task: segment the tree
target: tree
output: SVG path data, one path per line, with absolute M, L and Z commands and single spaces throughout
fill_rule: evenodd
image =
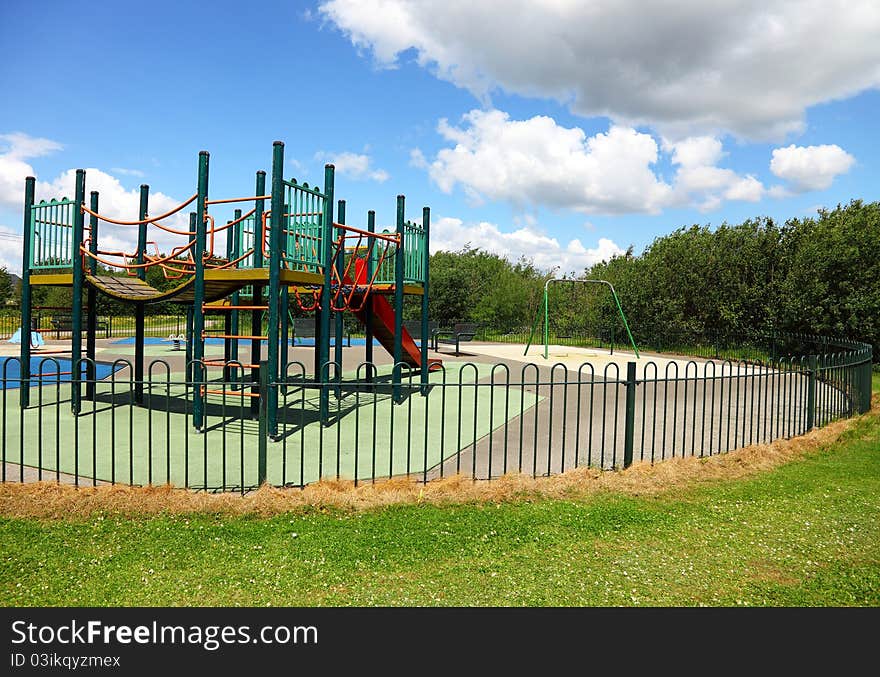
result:
M 13 286 L 12 278 L 5 267 L 0 267 L 0 306 L 2 306 L 13 299 L 15 294 L 14 284 Z

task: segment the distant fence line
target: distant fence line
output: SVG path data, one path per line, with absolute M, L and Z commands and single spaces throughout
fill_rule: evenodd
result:
M 71 338 L 70 323 L 70 311 L 42 311 L 36 310 L 33 314 L 34 323 L 33 329 L 38 330 L 47 339 L 64 340 Z M 147 314 L 145 320 L 145 336 L 166 337 L 172 333 L 178 335 L 186 331 L 186 316 L 179 314 Z M 135 316 L 109 314 L 97 316 L 98 324 L 97 338 L 127 338 L 135 335 Z M 20 314 L 0 314 L 0 340 L 8 340 L 20 328 L 21 322 Z M 217 318 L 216 322 L 222 325 L 222 319 Z M 208 322 L 215 319 L 211 317 Z
M 85 359 L 76 370 L 54 357 L 33 358 L 32 372 L 48 375 L 31 381 L 31 407 L 20 409 L 17 389 L 23 385 L 17 358 L 7 358 L 2 367 L 2 472 L 4 481 L 54 480 L 78 483 L 170 484 L 199 490 L 244 492 L 262 484 L 300 487 L 322 479 L 346 479 L 361 483 L 400 475 L 423 481 L 455 474 L 488 481 L 510 472 L 546 477 L 576 467 L 623 468 L 638 460 L 656 462 L 679 456 L 710 456 L 755 444 L 796 436 L 836 419 L 868 411 L 871 397 L 871 346 L 849 341 L 789 335 L 761 348 L 764 352 L 793 347 L 815 349 L 765 360 L 667 361 L 659 358 L 599 368 L 586 361 L 576 369 L 550 363 L 516 365 L 448 361 L 424 389 L 407 368 L 364 364 L 340 382 L 316 383 L 302 362 L 288 363 L 283 377 L 254 384 L 228 374 L 225 381 L 207 380 L 198 367 L 190 381 L 161 359 L 149 363 L 144 382 L 134 382 L 132 365 L 125 359 L 102 367 L 112 372 L 107 378 L 68 382 L 93 366 Z M 192 428 L 192 395 L 196 387 L 209 390 L 205 428 L 198 432 Z M 278 430 L 268 430 L 267 404 L 273 390 L 278 400 Z M 79 416 L 71 414 L 70 393 L 75 386 L 85 392 Z M 330 393 L 330 418 L 320 420 L 320 392 Z M 400 402 L 393 401 L 396 384 L 403 396 Z
M 832 338 L 781 331 L 725 332 L 678 331 L 641 333 L 635 327 L 634 334 L 640 351 L 672 354 L 718 360 L 772 361 L 782 356 L 814 354 L 828 354 L 863 344 L 856 340 Z M 593 326 L 567 329 L 551 326 L 549 333 L 550 343 L 555 345 L 593 347 L 627 351 L 624 331 L 611 324 L 598 324 Z M 145 336 L 165 337 L 171 334 L 180 335 L 186 331 L 186 314 L 148 314 L 145 320 Z M 127 338 L 135 335 L 135 315 L 99 315 L 99 338 Z M 50 339 L 70 339 L 71 331 L 57 328 L 70 313 L 60 309 L 42 311 L 38 309 L 34 311 L 35 327 Z M 531 335 L 529 327 L 506 331 L 478 323 L 474 341 L 526 344 Z M 3 311 L 0 315 L 0 340 L 9 339 L 20 326 L 20 314 Z M 355 336 L 363 336 L 363 327 L 355 323 L 345 330 Z M 206 322 L 222 326 L 222 317 L 208 315 Z M 537 333 L 532 337 L 535 347 L 542 344 L 543 336 Z M 442 323 L 443 327 L 452 326 L 456 323 Z

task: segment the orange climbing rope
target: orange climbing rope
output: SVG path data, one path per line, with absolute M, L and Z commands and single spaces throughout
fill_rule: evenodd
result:
M 93 259 L 107 266 L 121 268 L 127 270 L 134 270 L 143 268 L 147 268 L 151 266 L 161 264 L 174 258 L 174 254 L 148 261 L 142 264 L 135 263 L 133 264 L 128 264 L 108 261 L 80 246 L 81 254 Z M 196 240 L 192 240 L 183 251 L 187 250 L 194 246 Z M 104 254 L 107 255 L 118 255 L 127 258 L 136 258 L 123 253 L 119 254 Z
M 225 204 L 230 203 L 263 200 L 271 199 L 272 195 L 264 195 L 266 196 L 261 196 L 238 198 L 231 198 L 211 200 L 206 200 L 206 205 L 217 204 Z
M 349 226 L 334 224 L 338 228 L 355 234 L 351 235 L 341 234 L 335 244 L 335 249 L 331 264 L 332 275 L 334 279 L 335 289 L 330 299 L 330 308 L 337 312 L 347 310 L 358 312 L 363 310 L 373 289 L 380 270 L 389 255 L 390 245 L 395 244 L 394 257 L 398 249 L 399 239 L 397 235 L 376 234 Z M 370 278 L 364 283 L 358 282 L 356 273 L 353 280 L 350 267 L 358 260 L 369 260 L 377 241 L 385 241 L 384 246 Z M 345 249 L 345 239 L 357 239 L 357 244 L 352 248 L 355 254 L 350 257 L 341 275 L 336 265 L 338 258 Z M 365 237 L 370 241 L 365 248 L 362 244 Z M 354 301 L 357 296 L 361 302 L 355 306 Z M 363 250 L 365 254 L 359 254 Z M 342 303 L 338 302 L 342 297 Z
M 312 304 L 306 304 L 302 299 L 300 295 L 300 290 L 296 287 L 294 287 L 294 291 L 297 304 L 300 309 L 306 312 L 310 312 L 316 310 L 320 305 L 320 287 L 314 287 L 307 289 L 312 296 Z
M 242 311 L 268 310 L 268 305 L 221 305 L 203 304 L 203 311 L 231 311 L 235 310 Z
M 93 211 L 84 204 L 81 205 L 81 210 L 103 221 L 117 225 L 126 226 L 138 226 L 144 224 L 153 224 L 161 229 L 175 234 L 192 235 L 192 231 L 179 231 L 162 225 L 156 222 L 162 220 L 180 211 L 197 199 L 198 195 L 197 193 L 183 203 L 171 210 L 161 215 L 153 217 L 148 217 L 142 220 L 128 221 L 113 219 Z

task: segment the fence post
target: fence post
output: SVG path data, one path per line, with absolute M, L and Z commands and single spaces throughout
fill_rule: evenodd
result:
M 266 480 L 267 453 L 269 429 L 268 422 L 268 401 L 269 379 L 269 364 L 267 360 L 261 360 L 259 372 L 260 376 L 259 395 L 259 415 L 258 438 L 258 486 L 261 486 Z
M 815 404 L 816 392 L 817 370 L 817 355 L 808 355 L 808 370 L 809 376 L 807 400 L 806 425 L 806 431 L 813 430 L 815 419 Z
M 627 363 L 626 392 L 625 431 L 624 446 L 624 468 L 631 466 L 633 459 L 636 389 L 637 385 L 636 376 L 637 363 L 631 361 Z
M 871 408 L 872 386 L 872 351 L 869 351 L 864 362 L 860 365 L 861 373 L 860 384 L 861 388 L 859 405 L 858 410 L 859 414 L 867 413 Z

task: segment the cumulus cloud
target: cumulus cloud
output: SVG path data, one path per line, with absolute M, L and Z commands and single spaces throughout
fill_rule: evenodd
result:
M 130 176 L 138 178 L 143 178 L 146 174 L 142 170 L 127 168 L 115 167 L 110 170 L 113 174 L 117 174 L 125 176 Z
M 538 116 L 525 120 L 511 120 L 507 113 L 497 110 L 487 111 L 473 110 L 464 116 L 462 127 L 455 127 L 441 119 L 438 131 L 453 147 L 441 149 L 429 168 L 430 175 L 442 191 L 449 193 L 458 183 L 472 199 L 506 200 L 522 205 L 528 203 L 570 208 L 587 213 L 657 212 L 667 200 L 671 188 L 657 178 L 650 167 L 658 160 L 658 146 L 652 137 L 629 128 L 613 126 L 608 131 L 588 138 L 581 128 L 564 128 L 547 116 Z
M 118 178 L 97 168 L 86 168 L 86 192 L 99 191 L 99 213 L 118 220 L 137 220 L 140 201 L 140 187 L 126 189 Z M 99 225 L 99 245 L 101 249 L 134 252 L 137 246 L 138 227 L 134 226 L 121 226 L 101 221 Z M 72 197 L 75 193 L 75 169 L 68 169 L 50 181 L 36 181 L 36 200 L 63 196 Z M 165 232 L 153 226 L 148 226 L 148 240 L 155 243 L 160 251 L 168 253 L 175 247 L 184 245 L 189 241 L 186 237 Z M 172 210 L 184 201 L 159 191 L 150 191 L 149 196 L 149 214 L 157 216 Z M 163 221 L 164 225 L 180 230 L 189 229 L 188 210 L 184 210 Z M 225 252 L 225 232 L 218 235 L 215 244 L 215 252 Z M 221 225 L 224 221 L 218 220 L 217 225 Z
M 22 242 L 20 229 L 14 229 L 5 225 L 0 225 L 0 268 L 4 268 L 8 271 L 20 275 L 21 271 L 22 249 Z
M 467 246 L 485 250 L 514 261 L 522 257 L 529 259 L 539 268 L 547 270 L 555 269 L 560 273 L 579 273 L 593 264 L 624 253 L 622 249 L 610 239 L 600 238 L 595 248 L 588 248 L 577 238 L 564 243 L 543 233 L 532 225 L 525 225 L 509 232 L 502 231 L 497 224 L 486 222 L 466 224 L 459 218 L 443 217 L 431 222 L 431 251 L 457 251 Z
M 319 5 L 320 15 L 343 32 L 355 46 L 371 53 L 378 64 L 393 68 L 404 53 L 414 53 L 419 64 L 486 101 L 494 89 L 530 96 L 551 97 L 569 105 L 574 112 L 588 116 L 608 116 L 623 126 L 651 125 L 672 139 L 731 132 L 743 138 L 770 139 L 803 129 L 804 109 L 817 103 L 843 98 L 880 84 L 880 4 L 873 0 L 747 0 L 739 2 L 628 0 L 600 3 L 570 2 L 563 0 L 509 0 L 501 12 L 497 3 L 456 0 L 327 0 Z
M 0 206 L 14 207 L 20 215 L 23 201 L 24 183 L 26 176 L 36 176 L 35 201 L 66 197 L 73 198 L 75 191 L 75 169 L 69 169 L 48 180 L 41 180 L 31 164 L 26 161 L 61 150 L 63 146 L 57 142 L 20 133 L 0 134 Z M 86 168 L 86 191 L 99 191 L 100 212 L 112 218 L 123 220 L 135 220 L 138 215 L 140 196 L 138 187 L 128 189 L 113 175 L 96 168 Z M 137 228 L 102 223 L 98 229 L 101 249 L 132 251 L 136 248 Z M 21 273 L 21 225 L 12 231 L 9 226 L 2 226 L 0 232 L 12 232 L 17 238 L 4 237 L 0 265 L 6 265 L 10 271 Z M 149 195 L 150 214 L 157 215 L 170 211 L 183 201 L 156 190 Z M 184 237 L 166 233 L 155 228 L 149 228 L 149 239 L 156 242 L 159 249 L 166 252 L 186 242 Z M 167 225 L 184 230 L 188 225 L 188 217 L 182 212 L 168 219 Z M 225 241 L 220 235 L 215 247 L 225 247 Z
M 41 157 L 62 149 L 62 144 L 49 139 L 29 136 L 20 132 L 5 134 L 0 134 L 0 205 L 20 206 L 23 199 L 25 177 L 34 175 L 34 169 L 26 160 Z
M 450 193 L 458 186 L 474 201 L 486 199 L 507 201 L 519 206 L 531 204 L 570 209 L 584 213 L 620 214 L 627 213 L 657 213 L 668 206 L 697 206 L 704 209 L 717 207 L 724 200 L 758 201 L 764 193 L 763 185 L 755 177 L 717 166 L 724 156 L 721 141 L 711 137 L 691 137 L 678 142 L 663 141 L 662 151 L 669 154 L 676 171 L 673 182 L 665 182 L 654 169 L 661 156 L 661 148 L 651 135 L 613 124 L 608 131 L 589 137 L 579 127 L 565 128 L 547 116 L 536 116 L 526 120 L 513 120 L 503 111 L 472 110 L 464 116 L 459 128 L 442 119 L 437 130 L 452 145 L 439 151 L 430 163 L 418 149 L 411 152 L 411 164 L 424 167 L 441 190 Z
M 41 157 L 60 150 L 64 147 L 54 140 L 38 137 L 32 137 L 21 132 L 14 132 L 7 134 L 0 134 L 0 152 L 7 157 L 22 159 Z
M 315 155 L 316 160 L 333 164 L 337 173 L 344 175 L 356 180 L 362 180 L 367 179 L 382 183 L 391 177 L 385 170 L 372 168 L 372 160 L 369 155 L 349 152 L 332 153 L 320 152 Z
M 752 175 L 740 175 L 730 169 L 717 166 L 725 154 L 720 140 L 713 137 L 701 136 L 688 138 L 678 142 L 663 141 L 664 150 L 671 153 L 671 163 L 678 168 L 675 173 L 672 203 L 682 206 L 694 205 L 703 211 L 709 211 L 718 207 L 726 200 L 758 202 L 765 193 L 764 185 Z
M 823 190 L 831 185 L 835 177 L 848 171 L 855 162 L 855 158 L 837 145 L 799 146 L 792 145 L 773 150 L 770 168 L 773 174 L 789 182 L 792 191 L 799 193 L 814 190 Z

